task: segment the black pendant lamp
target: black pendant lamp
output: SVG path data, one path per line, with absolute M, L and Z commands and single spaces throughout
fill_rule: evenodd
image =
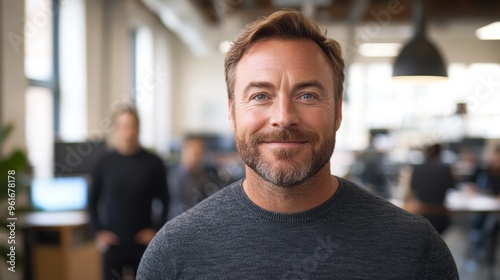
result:
M 412 83 L 426 83 L 448 79 L 447 69 L 439 50 L 429 40 L 426 35 L 426 21 L 424 9 L 424 4 L 422 0 L 413 0 L 413 18 L 415 30 L 415 34 L 412 40 L 404 47 L 395 61 L 392 74 L 393 80 Z

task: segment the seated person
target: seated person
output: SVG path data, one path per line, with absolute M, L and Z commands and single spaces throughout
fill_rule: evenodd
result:
M 218 177 L 216 168 L 212 165 L 205 162 L 205 145 L 204 141 L 200 136 L 192 135 L 188 135 L 185 140 L 182 147 L 180 161 L 179 165 L 174 167 L 169 170 L 169 191 L 171 198 L 169 214 L 169 220 L 179 215 L 222 188 L 221 183 Z
M 413 170 L 410 183 L 410 192 L 407 198 L 407 210 L 416 214 L 422 215 L 429 220 L 439 234 L 442 234 L 449 225 L 450 221 L 448 210 L 445 208 L 444 203 L 447 190 L 455 186 L 455 182 L 451 172 L 449 165 L 442 163 L 440 159 L 441 151 L 441 146 L 438 144 L 434 144 L 425 148 L 425 161 L 421 164 L 413 166 Z

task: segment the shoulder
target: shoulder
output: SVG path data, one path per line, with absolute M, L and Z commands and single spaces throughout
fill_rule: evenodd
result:
M 348 190 L 343 203 L 351 226 L 357 230 L 351 234 L 356 235 L 379 248 L 384 248 L 386 255 L 398 255 L 402 262 L 407 261 L 420 264 L 414 272 L 420 275 L 419 279 L 456 279 L 456 266 L 448 247 L 426 218 L 409 213 L 388 201 L 370 193 L 353 183 L 346 180 L 340 179 L 346 190 Z
M 139 152 L 138 156 L 143 163 L 148 163 L 156 167 L 161 167 L 161 168 L 166 170 L 166 166 L 162 159 L 156 154 L 151 151 L 144 149 L 143 149 Z
M 353 218 L 352 223 L 360 223 L 364 224 L 366 229 L 370 228 L 375 229 L 380 232 L 408 234 L 411 235 L 418 231 L 422 233 L 430 230 L 430 225 L 426 219 L 420 216 L 409 213 L 391 202 L 366 190 L 354 183 L 344 179 L 339 179 L 340 183 L 346 191 L 342 202 L 345 213 L 348 218 Z
M 202 237 L 198 235 L 210 232 L 216 232 L 225 230 L 224 225 L 235 216 L 235 209 L 239 203 L 236 197 L 236 189 L 240 184 L 236 182 L 224 188 L 196 205 L 180 215 L 169 221 L 159 230 L 154 239 L 150 245 L 153 251 L 166 249 L 176 251 L 182 248 L 183 244 L 187 244 Z
M 352 225 L 359 229 L 358 234 L 367 236 L 376 234 L 380 242 L 395 243 L 402 244 L 407 247 L 414 247 L 422 252 L 435 249 L 444 253 L 448 250 L 442 239 L 437 233 L 429 222 L 424 217 L 407 212 L 389 201 L 375 195 L 353 183 L 343 179 L 339 179 L 346 190 L 343 201 L 343 206 L 346 210 L 347 216 L 351 221 Z
M 205 199 L 185 212 L 169 221 L 163 226 L 157 234 L 159 242 L 165 243 L 166 242 L 173 246 L 172 239 L 180 240 L 176 238 L 187 240 L 191 238 L 198 238 L 195 236 L 201 232 L 206 232 L 217 231 L 224 224 L 231 220 L 238 213 L 237 209 L 240 202 L 238 201 L 236 189 L 240 184 L 236 182 L 224 188 L 213 195 Z
M 238 194 L 237 190 L 241 185 L 241 180 L 223 188 L 213 195 L 205 199 L 187 211 L 168 222 L 165 226 L 166 228 L 182 230 L 186 230 L 188 231 L 192 228 L 198 228 L 206 226 L 216 225 L 221 220 L 226 220 L 231 217 L 235 210 L 240 204 L 237 195 Z
M 162 162 L 162 161 L 158 155 L 151 151 L 143 148 L 139 153 L 141 156 L 152 160 L 153 161 Z

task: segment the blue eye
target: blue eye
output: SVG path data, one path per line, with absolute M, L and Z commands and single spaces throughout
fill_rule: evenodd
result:
M 302 99 L 310 100 L 315 98 L 313 94 L 309 94 L 307 93 L 305 94 L 304 94 L 300 97 L 302 97 Z
M 259 94 L 255 95 L 252 99 L 259 100 L 257 101 L 261 100 L 260 101 L 267 99 L 267 96 L 264 94 Z

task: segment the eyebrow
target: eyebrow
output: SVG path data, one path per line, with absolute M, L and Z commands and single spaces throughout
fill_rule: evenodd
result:
M 294 91 L 296 91 L 304 89 L 309 87 L 313 87 L 318 89 L 323 92 L 325 92 L 326 91 L 323 85 L 318 81 L 313 79 L 314 80 L 309 80 L 300 82 L 294 85 L 292 89 Z M 244 92 L 247 93 L 252 89 L 256 88 L 259 89 L 269 89 L 274 91 L 275 87 L 272 83 L 264 81 L 254 81 L 250 83 L 245 87 Z
M 318 81 L 313 79 L 314 80 L 309 80 L 300 82 L 294 85 L 293 87 L 293 91 L 296 91 L 311 87 L 312 87 L 316 88 L 322 92 L 324 92 L 326 91 L 324 86 Z
M 248 93 L 250 90 L 255 88 L 258 89 L 271 89 L 271 90 L 275 89 L 274 85 L 272 83 L 264 81 L 253 81 L 246 85 L 246 86 L 244 89 L 244 93 Z

